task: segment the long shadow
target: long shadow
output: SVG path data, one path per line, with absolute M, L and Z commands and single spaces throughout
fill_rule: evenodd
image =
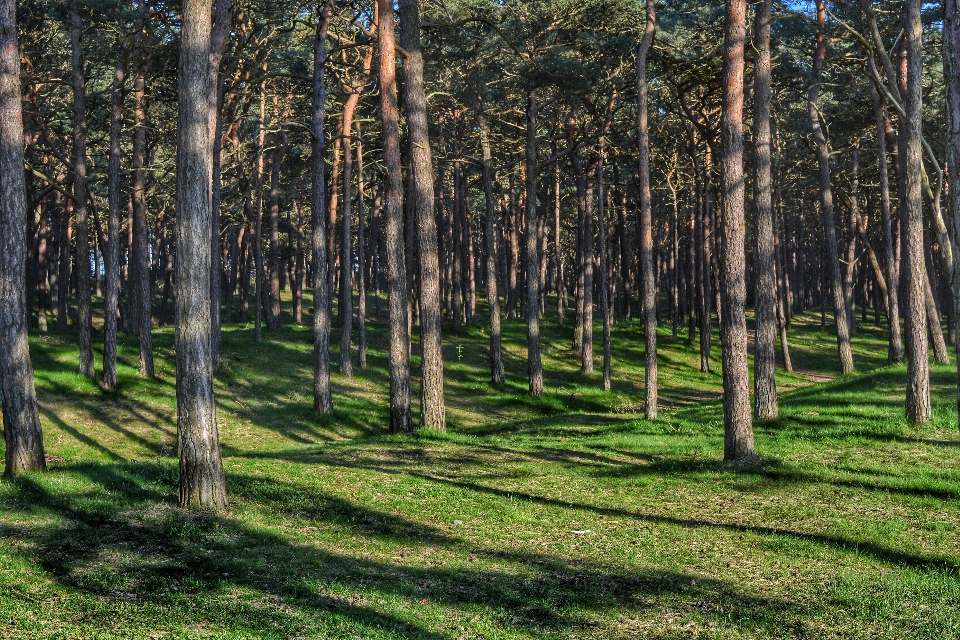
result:
M 113 460 L 125 461 L 126 459 L 92 438 L 84 434 L 69 424 L 52 411 L 40 405 L 39 410 L 42 415 L 55 424 L 61 429 L 82 443 L 106 455 Z
M 874 543 L 854 540 L 840 536 L 806 533 L 766 526 L 757 526 L 648 514 L 576 502 L 559 500 L 512 490 L 507 490 L 415 472 L 407 472 L 412 476 L 476 492 L 507 498 L 520 499 L 547 506 L 578 509 L 603 515 L 634 519 L 661 524 L 666 524 L 697 528 L 710 528 L 788 537 L 826 545 L 838 550 L 865 554 L 882 561 L 896 565 L 925 569 L 953 572 L 960 570 L 960 565 L 947 558 L 931 558 L 890 549 Z
M 182 612 L 174 626 L 199 621 L 246 633 L 275 633 L 278 626 L 315 637 L 340 637 L 337 632 L 322 632 L 327 615 L 341 616 L 370 635 L 384 630 L 398 637 L 437 640 L 448 636 L 381 609 L 385 602 L 375 595 L 411 602 L 431 602 L 446 607 L 482 607 L 497 625 L 518 630 L 553 632 L 589 627 L 598 611 L 660 607 L 655 599 L 713 603 L 710 612 L 700 612 L 716 624 L 759 623 L 772 631 L 787 616 L 800 620 L 801 609 L 792 602 L 742 593 L 723 582 L 675 571 L 616 569 L 582 560 L 476 547 L 418 523 L 348 503 L 315 496 L 322 507 L 305 518 L 348 527 L 364 536 L 385 534 L 402 543 L 452 546 L 462 555 L 488 561 L 474 568 L 432 568 L 369 559 L 361 546 L 354 555 L 289 542 L 276 534 L 248 527 L 240 519 L 186 514 L 169 507 L 153 511 L 159 492 L 138 485 L 164 484 L 157 467 L 142 465 L 83 465 L 71 470 L 107 488 L 110 494 L 98 499 L 51 492 L 29 477 L 13 480 L 23 502 L 58 516 L 64 522 L 50 527 L 5 526 L 0 536 L 32 542 L 26 554 L 62 585 L 104 602 L 123 600 L 145 612 L 161 607 Z M 259 499 L 270 480 L 230 478 L 233 485 Z M 282 501 L 295 500 L 296 485 L 282 485 L 267 496 Z M 236 588 L 246 597 L 217 597 Z M 369 522 L 382 523 L 372 531 L 366 530 Z

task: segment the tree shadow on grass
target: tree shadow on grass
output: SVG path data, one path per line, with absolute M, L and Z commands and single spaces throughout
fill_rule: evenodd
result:
M 478 547 L 429 526 L 330 497 L 298 485 L 240 476 L 228 478 L 238 501 L 255 501 L 258 506 L 298 519 L 302 527 L 321 525 L 347 530 L 339 539 L 351 541 L 347 547 L 292 542 L 274 531 L 255 528 L 238 518 L 187 514 L 162 501 L 170 482 L 158 464 L 78 464 L 67 471 L 101 487 L 103 491 L 53 492 L 30 476 L 13 480 L 16 501 L 46 524 L 5 523 L 0 536 L 26 542 L 13 550 L 36 563 L 59 584 L 97 602 L 96 609 L 104 615 L 132 616 L 131 625 L 185 629 L 193 624 L 213 625 L 240 634 L 306 634 L 310 637 L 342 637 L 346 635 L 435 639 L 460 636 L 450 623 L 477 614 L 503 630 L 549 633 L 594 626 L 598 615 L 670 605 L 719 625 L 758 624 L 773 632 L 789 618 L 800 623 L 805 612 L 795 603 L 743 593 L 723 582 L 675 571 L 617 569 L 588 561 Z M 476 566 L 415 566 L 371 558 L 365 544 L 378 537 L 411 547 L 426 545 L 448 547 L 463 561 L 477 562 Z M 171 621 L 162 612 L 177 612 Z

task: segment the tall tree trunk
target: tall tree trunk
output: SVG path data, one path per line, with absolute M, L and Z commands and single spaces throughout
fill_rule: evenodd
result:
M 892 229 L 887 144 L 883 109 L 879 93 L 873 82 L 868 82 L 876 127 L 881 219 L 884 245 L 886 278 L 889 285 L 886 292 L 887 296 L 889 335 L 888 362 L 900 362 L 904 356 L 900 320 L 899 297 L 899 275 Z
M 120 192 L 121 142 L 124 90 L 129 52 L 129 48 L 123 45 L 115 70 L 112 90 L 108 172 L 108 229 L 105 256 L 105 282 L 106 286 L 104 312 L 103 386 L 108 389 L 115 389 L 117 382 L 117 322 L 119 310 L 119 273 L 121 196 Z
M 603 387 L 605 391 L 611 391 L 611 316 L 610 293 L 609 260 L 609 248 L 607 234 L 604 181 L 604 160 L 606 141 L 602 138 L 600 156 L 597 168 L 598 184 L 598 228 L 600 252 L 600 300 L 602 319 L 603 364 L 602 367 Z
M 474 103 L 477 121 L 480 129 L 481 139 L 483 182 L 486 206 L 486 282 L 489 310 L 490 334 L 489 363 L 492 383 L 499 385 L 504 383 L 505 375 L 502 355 L 501 336 L 501 323 L 497 282 L 497 260 L 495 231 L 496 203 L 494 194 L 492 156 L 489 126 L 480 100 L 477 96 Z M 562 311 L 557 311 L 560 315 L 562 327 Z
M 221 189 L 221 161 L 223 126 L 222 107 L 224 95 L 224 83 L 220 68 L 226 48 L 229 43 L 232 21 L 233 0 L 215 0 L 214 19 L 209 54 L 209 105 L 208 124 L 210 131 L 212 151 L 211 216 L 211 283 L 210 288 L 211 310 L 211 355 L 214 372 L 218 368 L 221 334 L 221 306 L 222 276 L 223 268 L 220 249 L 221 243 L 220 227 Z
M 387 180 L 385 223 L 389 298 L 389 335 L 390 417 L 390 430 L 395 433 L 412 434 L 414 430 L 411 415 L 410 382 L 410 359 L 408 321 L 408 292 L 403 227 L 403 196 L 395 51 L 394 8 L 392 0 L 378 0 L 380 21 L 379 28 L 380 65 L 379 72 L 384 158 Z
M 826 56 L 827 42 L 825 34 L 825 0 L 816 0 L 818 29 L 817 44 L 813 61 L 813 69 L 810 88 L 808 94 L 808 113 L 815 145 L 819 169 L 821 202 L 828 266 L 833 292 L 834 315 L 836 327 L 841 370 L 843 374 L 852 373 L 854 367 L 844 295 L 844 290 L 840 267 L 835 228 L 834 196 L 831 184 L 829 148 L 822 126 L 817 105 L 824 61 Z
M 77 287 L 79 331 L 79 372 L 90 379 L 95 377 L 92 343 L 92 327 L 89 226 L 87 211 L 86 118 L 86 100 L 84 74 L 81 46 L 82 24 L 77 5 L 70 10 L 70 30 L 72 58 L 73 116 L 74 137 L 73 144 L 73 193 L 75 201 Z
M 922 152 L 921 147 L 922 125 L 922 47 L 921 0 L 906 0 L 902 15 L 907 82 L 904 97 L 905 116 L 899 126 L 904 156 L 900 160 L 902 189 L 904 193 L 903 237 L 905 286 L 907 294 L 906 324 L 905 328 L 908 377 L 906 396 L 906 418 L 916 424 L 928 421 L 931 416 L 929 377 L 929 363 L 925 298 L 926 274 L 923 239 L 923 219 L 921 189 Z
M 280 274 L 281 266 L 279 258 L 279 184 L 282 162 L 287 150 L 287 135 L 282 122 L 274 138 L 275 146 L 271 164 L 268 214 L 269 232 L 269 238 L 267 268 L 269 283 L 267 294 L 267 322 L 270 329 L 275 331 L 281 329 Z M 274 115 L 279 115 L 282 121 L 289 111 L 285 110 L 281 115 L 276 110 Z
M 640 256 L 642 275 L 642 299 L 645 346 L 645 417 L 649 420 L 655 420 L 658 415 L 658 371 L 657 356 L 656 293 L 653 268 L 653 236 L 650 182 L 650 151 L 648 119 L 648 94 L 646 72 L 647 55 L 652 43 L 655 31 L 656 19 L 654 0 L 646 0 L 646 23 L 644 35 L 638 47 L 637 62 L 639 171 L 640 245 Z
M 134 81 L 134 127 L 132 151 L 133 174 L 132 179 L 132 241 L 130 263 L 130 285 L 131 307 L 134 311 L 130 324 L 139 337 L 140 359 L 140 375 L 149 378 L 154 377 L 154 368 L 152 342 L 152 291 L 150 287 L 150 262 L 146 212 L 147 117 L 146 76 L 151 65 L 152 55 L 146 52 Z M 144 11 L 144 0 L 140 0 L 141 12 Z M 157 234 L 158 243 L 163 236 L 162 231 Z
M 25 288 L 26 277 L 27 209 L 24 163 L 24 136 L 21 106 L 20 64 L 14 0 L 3 0 L 0 4 L 0 393 L 5 444 L 5 477 L 46 469 L 43 439 L 36 400 L 33 371 L 29 351 Z
M 358 206 L 357 210 L 358 226 L 358 255 L 357 262 L 359 266 L 358 292 L 358 365 L 362 371 L 367 367 L 366 309 L 366 270 L 367 258 L 365 228 L 365 189 L 363 155 L 361 124 L 357 121 L 356 126 L 357 135 L 356 156 L 358 168 Z
M 420 43 L 420 20 L 418 0 L 400 0 L 400 45 L 408 53 L 404 63 L 404 100 L 410 148 L 411 198 L 418 238 L 420 294 L 419 299 L 422 360 L 421 387 L 421 427 L 445 431 L 442 337 L 441 332 L 440 276 L 433 182 L 433 171 L 424 83 L 424 66 Z
M 45 333 L 48 329 L 47 322 L 47 314 L 50 309 L 49 255 L 50 251 L 50 227 L 45 199 L 38 204 L 39 216 L 37 247 L 38 294 L 38 330 Z
M 536 91 L 531 89 L 528 94 L 526 149 L 526 221 L 525 236 L 526 262 L 527 314 L 528 378 L 530 396 L 539 397 L 543 395 L 543 377 L 540 348 L 540 335 L 538 306 L 539 294 L 539 276 L 538 272 L 536 187 L 538 170 L 537 166 L 536 143 L 537 113 L 538 109 Z
M 581 373 L 589 374 L 594 372 L 593 344 L 594 324 L 593 319 L 594 271 L 595 243 L 593 223 L 594 207 L 595 167 L 591 167 L 586 173 L 585 205 L 582 231 L 583 237 L 583 312 L 582 319 L 583 331 L 581 349 Z
M 771 163 L 770 99 L 771 66 L 770 53 L 771 11 L 772 0 L 761 0 L 756 6 L 754 34 L 754 46 L 757 52 L 754 85 L 754 124 L 755 158 L 754 192 L 757 244 L 755 260 L 755 365 L 754 380 L 756 417 L 762 420 L 776 418 L 779 414 L 775 374 L 776 312 L 776 279 L 774 247 Z
M 210 343 L 211 193 L 213 150 L 209 127 L 210 91 L 209 64 L 213 0 L 184 0 L 179 72 L 178 158 L 177 165 L 177 214 L 176 307 L 177 323 L 176 344 L 178 427 L 180 463 L 180 492 L 179 503 L 181 507 L 221 511 L 227 509 L 227 495 L 218 437 L 214 396 L 212 352 Z
M 567 300 L 563 257 L 561 243 L 561 183 L 559 163 L 554 163 L 554 234 L 555 256 L 555 277 L 557 300 L 557 324 L 561 329 L 564 325 L 564 318 L 566 311 Z
M 952 302 L 954 306 L 954 323 L 960 323 L 960 259 L 956 252 L 960 244 L 960 8 L 957 0 L 945 0 L 943 39 L 944 78 L 946 86 L 947 102 L 947 147 L 949 174 L 949 186 L 947 190 L 949 200 L 948 207 L 949 212 L 948 231 L 954 251 L 952 264 L 949 269 L 948 276 L 952 292 Z M 955 342 L 958 383 L 958 419 L 960 419 L 960 338 Z
M 314 286 L 313 315 L 314 341 L 314 411 L 323 414 L 333 414 L 333 407 L 331 390 L 329 345 L 331 320 L 326 228 L 326 175 L 325 152 L 325 66 L 327 58 L 326 39 L 334 8 L 334 0 L 325 0 L 321 8 L 321 16 L 315 33 L 311 121 L 312 143 L 312 192 L 311 196 L 312 216 L 312 263 Z
M 721 321 L 723 370 L 725 439 L 724 458 L 730 461 L 754 462 L 752 419 L 749 394 L 749 372 L 747 358 L 747 332 L 745 318 L 746 291 L 745 276 L 745 240 L 742 119 L 743 97 L 744 55 L 746 28 L 746 0 L 727 0 L 726 11 L 722 128 L 722 202 L 723 210 L 722 233 Z

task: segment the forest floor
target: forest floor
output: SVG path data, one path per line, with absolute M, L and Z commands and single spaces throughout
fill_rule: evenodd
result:
M 369 367 L 348 381 L 334 372 L 335 417 L 319 418 L 312 413 L 312 331 L 291 327 L 254 344 L 251 325 L 226 327 L 217 386 L 218 419 L 232 512 L 215 518 L 176 509 L 177 477 L 173 332 L 169 327 L 156 332 L 157 379 L 138 378 L 136 339 L 120 339 L 120 389 L 109 393 L 77 374 L 76 333 L 33 334 L 32 347 L 50 471 L 0 483 L 0 637 L 35 638 L 870 638 L 960 638 L 960 459 L 953 364 L 932 368 L 935 420 L 919 428 L 903 421 L 905 366 L 886 366 L 886 335 L 869 323 L 853 339 L 858 374 L 840 377 L 833 333 L 821 331 L 819 314 L 798 316 L 789 338 L 797 374 L 779 373 L 781 419 L 755 425 L 759 468 L 724 465 L 719 344 L 714 334 L 714 373 L 700 374 L 698 348 L 664 327 L 659 335 L 662 418 L 650 423 L 638 415 L 643 381 L 642 341 L 635 321 L 614 327 L 614 391 L 602 392 L 599 374 L 582 376 L 566 330 L 548 314 L 544 324 L 545 394 L 535 401 L 526 395 L 525 328 L 521 321 L 505 322 L 507 383 L 498 389 L 488 384 L 486 335 L 479 325 L 444 334 L 448 433 L 402 438 L 387 433 L 386 335 L 381 321 L 370 326 Z M 600 371 L 600 329 L 594 342 Z

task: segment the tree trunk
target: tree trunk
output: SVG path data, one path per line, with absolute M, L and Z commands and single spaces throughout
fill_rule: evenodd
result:
M 822 70 L 826 54 L 827 42 L 825 35 L 825 0 L 816 0 L 818 27 L 817 44 L 814 56 L 811 84 L 808 94 L 808 113 L 818 160 L 821 198 L 828 266 L 833 292 L 834 314 L 841 368 L 843 374 L 852 373 L 854 366 L 844 296 L 844 290 L 840 267 L 835 228 L 834 196 L 831 184 L 829 148 L 820 120 L 817 102 L 819 95 Z
M 611 391 L 611 318 L 609 264 L 609 250 L 607 234 L 604 182 L 604 169 L 605 139 L 601 139 L 601 153 L 597 168 L 598 184 L 598 226 L 600 253 L 600 300 L 602 319 L 603 365 L 602 371 L 604 391 Z
M 908 363 L 908 377 L 906 399 L 906 418 L 913 424 L 928 422 L 931 416 L 925 287 L 927 283 L 923 239 L 923 219 L 921 189 L 922 153 L 921 149 L 922 123 L 922 49 L 921 0 L 905 0 L 902 17 L 907 81 L 904 96 L 905 115 L 899 128 L 904 157 L 900 158 L 901 183 L 904 196 L 903 233 L 905 287 L 907 292 L 907 306 L 905 320 L 906 348 Z
M 422 360 L 421 387 L 421 427 L 443 431 L 446 427 L 445 418 L 440 290 L 440 276 L 433 182 L 433 171 L 426 100 L 424 89 L 424 66 L 420 43 L 420 21 L 418 0 L 399 0 L 400 43 L 407 54 L 404 64 L 404 100 L 410 148 L 411 198 L 418 238 L 420 294 L 419 299 Z
M 76 7 L 72 7 L 70 13 L 70 30 L 72 58 L 73 116 L 74 137 L 73 144 L 73 193 L 75 201 L 77 287 L 79 331 L 79 372 L 90 379 L 95 377 L 92 343 L 92 327 L 89 226 L 87 211 L 86 118 L 86 99 L 81 45 L 82 23 Z
M 879 94 L 873 82 L 868 82 L 869 86 L 876 127 L 881 219 L 884 246 L 886 279 L 889 285 L 886 291 L 888 312 L 889 338 L 888 361 L 892 363 L 901 361 L 904 355 L 900 321 L 899 296 L 900 281 L 892 228 L 887 145 L 883 109 Z
M 3 0 L 0 4 L 0 385 L 5 446 L 5 477 L 13 476 L 28 472 L 45 470 L 46 466 L 43 438 L 36 400 L 33 370 L 29 351 L 25 288 L 26 277 L 27 209 L 24 163 L 24 148 L 20 76 L 20 54 L 18 46 L 14 0 Z
M 537 232 L 536 186 L 538 173 L 536 152 L 537 104 L 536 91 L 532 88 L 528 94 L 526 151 L 526 214 L 525 243 L 526 252 L 527 324 L 528 370 L 529 394 L 535 398 L 543 395 L 543 378 L 540 347 L 540 334 L 538 309 L 539 291 Z
M 140 359 L 140 375 L 149 378 L 154 377 L 154 368 L 152 342 L 152 291 L 150 287 L 150 262 L 146 212 L 147 111 L 146 92 L 146 76 L 150 68 L 152 57 L 150 53 L 145 53 L 134 82 L 134 128 L 132 152 L 133 175 L 132 180 L 132 218 L 133 224 L 130 263 L 130 285 L 131 307 L 134 311 L 131 323 L 139 337 Z M 158 241 L 164 235 L 158 232 Z
M 275 146 L 271 164 L 268 216 L 269 231 L 267 269 L 269 281 L 269 288 L 267 294 L 267 322 L 270 329 L 277 332 L 281 327 L 280 278 L 281 267 L 279 257 L 279 182 L 282 162 L 287 150 L 287 135 L 283 124 L 278 124 L 280 128 L 274 136 Z M 284 119 L 288 112 L 287 110 L 282 114 L 274 113 Z
M 770 58 L 771 0 L 761 0 L 756 7 L 754 34 L 754 46 L 757 52 L 754 85 L 754 124 L 755 158 L 754 192 L 757 244 L 754 266 L 756 275 L 755 292 L 755 365 L 754 380 L 756 417 L 761 420 L 777 418 L 779 414 L 775 374 L 776 312 L 776 279 L 774 247 L 771 164 L 770 99 L 771 65 Z
M 179 92 L 177 184 L 176 200 L 177 212 L 176 309 L 177 321 L 176 344 L 178 425 L 180 468 L 180 507 L 221 511 L 227 509 L 227 495 L 218 437 L 214 396 L 212 352 L 210 341 L 211 313 L 210 299 L 211 239 L 211 191 L 213 151 L 209 127 L 210 92 L 209 61 L 213 0 L 184 0 L 179 71 Z
M 654 0 L 646 0 L 646 23 L 644 35 L 639 45 L 637 57 L 639 171 L 640 257 L 642 276 L 642 300 L 645 344 L 645 417 L 649 420 L 655 420 L 658 415 L 658 371 L 657 354 L 656 295 L 653 266 L 653 236 L 650 182 L 650 149 L 648 123 L 648 95 L 646 71 L 647 55 L 654 37 L 656 21 Z
M 505 379 L 501 342 L 501 323 L 497 279 L 495 226 L 496 204 L 493 188 L 493 173 L 489 126 L 478 96 L 474 104 L 481 135 L 483 182 L 486 206 L 486 284 L 489 309 L 490 337 L 489 363 L 492 383 L 498 385 L 503 384 Z M 559 217 L 558 219 L 557 235 L 559 239 Z M 558 310 L 561 320 L 562 327 L 562 312 Z
M 385 222 L 389 299 L 389 365 L 390 387 L 390 430 L 395 433 L 412 434 L 414 429 L 411 417 L 410 382 L 410 359 L 408 323 L 408 291 L 403 226 L 403 195 L 395 56 L 394 11 L 392 0 L 377 0 L 379 7 L 379 31 L 380 63 L 379 72 L 384 159 L 387 181 Z
M 121 205 L 120 198 L 121 142 L 124 89 L 129 51 L 125 45 L 121 50 L 115 69 L 112 91 L 108 170 L 108 229 L 105 256 L 105 282 L 103 376 L 103 386 L 108 389 L 115 389 L 117 382 L 117 329 L 119 289 L 120 225 Z
M 960 245 L 960 10 L 957 0 L 945 0 L 943 39 L 944 78 L 946 86 L 947 102 L 946 122 L 947 126 L 947 147 L 949 174 L 949 185 L 947 190 L 949 201 L 948 208 L 949 212 L 948 231 L 954 251 L 952 264 L 947 275 L 951 286 L 955 323 L 960 323 L 960 257 L 955 253 Z M 960 338 L 955 341 L 958 384 L 958 419 L 960 419 Z
M 359 266 L 358 293 L 358 365 L 361 370 L 365 370 L 367 366 L 366 309 L 366 271 L 365 202 L 365 189 L 361 124 L 357 121 L 356 126 L 357 135 L 356 156 L 358 168 L 358 205 L 357 209 L 358 229 L 358 253 L 357 262 Z
M 722 128 L 722 184 L 723 194 L 721 302 L 723 306 L 721 320 L 723 371 L 725 440 L 724 460 L 754 462 L 752 419 L 749 394 L 749 374 L 747 358 L 747 334 L 745 316 L 746 293 L 745 274 L 745 239 L 742 124 L 744 56 L 746 28 L 746 0 L 727 0 L 726 7 Z
M 321 9 L 321 15 L 315 35 L 311 122 L 312 142 L 312 193 L 311 197 L 312 215 L 312 264 L 314 284 L 313 317 L 314 340 L 314 411 L 323 414 L 333 414 L 333 407 L 331 390 L 329 345 L 330 337 L 330 292 L 329 288 L 325 206 L 327 201 L 326 191 L 325 136 L 324 132 L 326 91 L 325 87 L 326 39 L 334 8 L 334 0 L 325 0 Z
M 211 216 L 211 283 L 210 288 L 211 310 L 211 356 L 214 372 L 218 367 L 221 338 L 221 299 L 223 266 L 220 252 L 221 242 L 220 228 L 221 190 L 221 163 L 223 120 L 221 112 L 224 94 L 223 79 L 220 69 L 221 62 L 230 38 L 232 19 L 233 0 L 215 0 L 214 21 L 208 58 L 209 62 L 209 105 L 208 124 L 210 131 L 212 151 Z

